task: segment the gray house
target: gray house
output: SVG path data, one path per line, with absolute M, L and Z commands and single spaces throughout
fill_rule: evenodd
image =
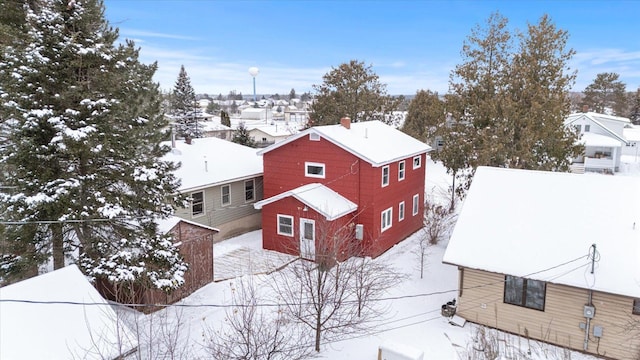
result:
M 179 191 L 190 196 L 191 202 L 189 207 L 176 210 L 175 216 L 221 230 L 216 237 L 217 241 L 260 228 L 261 224 L 260 210 L 254 209 L 253 203 L 262 199 L 263 193 L 263 170 L 262 159 L 256 155 L 256 149 L 251 148 L 224 140 L 212 137 L 192 139 L 189 143 L 181 140 L 166 144 L 172 146 L 172 151 L 162 159 L 182 164 L 175 174 L 182 181 Z

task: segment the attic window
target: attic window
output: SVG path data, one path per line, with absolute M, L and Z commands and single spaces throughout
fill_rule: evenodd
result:
M 587 124 L 585 125 L 584 126 L 584 131 L 586 132 L 590 132 L 590 126 L 591 125 Z
M 313 132 L 309 134 L 309 140 L 314 141 L 319 141 L 320 139 L 320 135 L 316 133 L 313 133 Z
M 305 162 L 305 177 L 321 178 L 325 178 L 325 164 L 321 163 Z

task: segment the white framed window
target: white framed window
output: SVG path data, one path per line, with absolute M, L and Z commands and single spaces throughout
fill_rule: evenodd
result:
M 382 180 L 381 182 L 381 186 L 384 187 L 389 185 L 389 166 L 387 165 L 388 166 L 383 166 L 381 170 L 381 176 Z
M 415 194 L 413 197 L 412 206 L 412 215 L 415 216 L 419 213 L 419 194 Z
M 309 162 L 305 162 L 305 176 L 308 177 L 321 178 L 325 178 L 325 164 L 321 163 Z
M 277 214 L 277 232 L 279 235 L 283 235 L 293 237 L 293 217 L 288 215 Z
M 381 231 L 383 232 L 392 227 L 392 216 L 393 216 L 392 212 L 393 212 L 392 208 L 389 208 L 381 212 Z
M 221 186 L 221 202 L 223 206 L 228 205 L 231 203 L 230 185 L 228 184 L 226 185 Z
M 244 184 L 245 186 L 245 202 L 255 201 L 255 183 L 254 179 L 250 179 L 252 180 L 246 180 Z
M 405 161 L 403 160 L 398 163 L 398 181 L 401 181 L 405 179 Z
M 191 206 L 192 216 L 194 217 L 199 216 L 204 214 L 204 193 L 205 192 L 201 191 L 199 192 L 195 192 L 191 194 Z
M 312 141 L 320 141 L 320 135 L 316 133 L 313 133 L 313 132 L 309 134 L 309 140 Z
M 405 202 L 403 201 L 399 203 L 398 210 L 398 221 L 400 221 L 404 220 L 405 214 Z
M 419 155 L 414 157 L 413 158 L 413 169 L 416 169 L 421 167 L 421 156 Z

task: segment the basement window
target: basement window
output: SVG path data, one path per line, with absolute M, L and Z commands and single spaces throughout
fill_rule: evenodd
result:
M 507 275 L 506 274 L 504 285 L 504 303 L 515 305 L 538 310 L 544 311 L 546 292 L 546 282 Z

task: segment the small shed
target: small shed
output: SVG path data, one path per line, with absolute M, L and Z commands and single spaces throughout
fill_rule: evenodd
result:
M 0 322 L 0 359 L 119 359 L 136 351 L 138 345 L 135 334 L 123 323 L 114 310 L 89 282 L 75 264 L 7 286 L 0 289 L 0 313 L 2 318 Z
M 109 300 L 125 303 L 146 304 L 170 304 L 179 301 L 214 280 L 213 245 L 213 236 L 218 233 L 218 229 L 210 227 L 173 216 L 166 219 L 157 220 L 159 231 L 163 233 L 171 233 L 175 242 L 179 245 L 180 253 L 188 264 L 189 268 L 185 273 L 184 278 L 185 282 L 181 287 L 168 293 L 157 289 L 145 288 L 140 287 L 135 289 L 134 299 L 122 298 L 114 289 L 113 285 L 103 279 L 96 279 L 96 286 L 102 295 Z M 153 312 L 161 307 L 149 306 L 147 307 L 136 307 L 136 309 L 146 312 Z

